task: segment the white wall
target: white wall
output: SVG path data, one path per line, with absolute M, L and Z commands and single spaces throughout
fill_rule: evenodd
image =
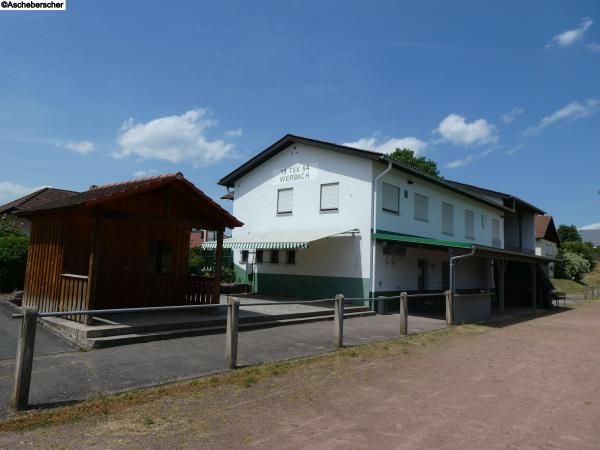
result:
M 535 254 L 539 256 L 543 256 L 556 257 L 558 253 L 558 248 L 555 242 L 553 242 L 543 239 L 537 239 L 536 242 Z
M 503 221 L 500 210 L 492 207 L 419 178 L 411 176 L 393 168 L 381 181 L 401 188 L 399 215 L 381 210 L 381 182 L 378 187 L 377 208 L 378 213 L 377 224 L 377 229 L 399 233 L 450 241 L 471 243 L 492 246 L 492 228 L 491 219 L 496 218 L 500 223 L 500 239 L 504 240 Z M 429 197 L 429 222 L 414 219 L 414 193 L 416 193 Z M 449 235 L 442 233 L 442 201 L 454 205 L 454 235 Z M 474 212 L 474 239 L 466 239 L 465 234 L 465 208 Z M 378 163 L 374 168 L 377 174 L 386 168 Z M 482 214 L 485 218 L 485 227 L 482 227 Z M 405 198 L 404 191 L 408 191 L 408 198 Z M 412 184 L 407 183 L 410 179 Z
M 264 265 L 259 270 L 264 273 L 300 273 L 305 275 L 370 277 L 370 252 L 369 248 L 371 223 L 371 182 L 372 172 L 370 160 L 295 143 L 236 181 L 233 214 L 244 223 L 243 227 L 232 230 L 234 237 L 258 231 L 325 229 L 341 227 L 359 228 L 361 238 L 354 238 L 350 246 L 342 245 L 345 252 L 359 250 L 360 261 L 356 262 L 347 252 L 340 255 L 329 254 L 326 249 L 335 244 L 335 239 L 352 239 L 348 238 L 336 238 L 320 243 L 312 243 L 309 250 L 297 252 L 298 264 L 292 269 L 285 265 Z M 320 184 L 339 182 L 339 212 L 320 212 Z M 277 215 L 277 190 L 293 186 L 293 212 L 289 215 Z M 281 170 L 309 165 L 308 178 L 295 181 L 281 181 Z M 238 265 L 240 251 L 236 251 L 235 261 Z M 344 256 L 344 262 L 338 256 Z

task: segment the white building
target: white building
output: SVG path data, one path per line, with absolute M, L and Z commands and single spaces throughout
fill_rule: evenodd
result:
M 552 216 L 544 215 L 537 215 L 535 218 L 536 246 L 536 255 L 543 256 L 554 259 L 558 257 L 558 246 L 560 242 L 559 238 Z M 547 266 L 548 275 L 553 279 L 555 275 L 554 270 L 554 262 L 550 262 Z
M 235 249 L 234 261 L 238 281 L 251 283 L 258 293 L 300 298 L 330 298 L 339 293 L 351 298 L 369 298 L 397 293 L 401 291 L 439 293 L 451 287 L 451 257 L 472 253 L 469 258 L 463 258 L 455 276 L 454 290 L 460 292 L 488 292 L 495 286 L 498 269 L 492 272 L 493 260 L 520 262 L 536 265 L 542 260 L 535 257 L 534 215 L 542 211 L 512 196 L 434 177 L 390 159 L 385 155 L 291 135 L 283 138 L 223 178 L 219 183 L 233 191 L 233 214 L 244 223 L 224 245 Z M 488 307 L 478 315 L 490 314 Z

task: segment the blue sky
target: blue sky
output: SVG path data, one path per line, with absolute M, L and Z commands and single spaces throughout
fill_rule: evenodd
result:
M 600 5 L 597 1 L 541 2 L 358 1 L 234 2 L 134 2 L 69 0 L 66 12 L 0 12 L 0 200 L 1 204 L 41 185 L 82 190 L 90 185 L 119 181 L 146 174 L 179 171 L 214 198 L 225 191 L 215 181 L 287 133 L 384 150 L 406 144 L 439 162 L 445 177 L 519 195 L 554 215 L 558 223 L 573 223 L 579 226 L 600 222 Z

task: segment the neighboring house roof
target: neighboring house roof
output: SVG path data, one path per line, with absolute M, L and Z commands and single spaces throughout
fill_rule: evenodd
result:
M 535 239 L 544 239 L 559 244 L 560 240 L 553 220 L 552 216 L 548 215 L 535 215 Z
M 244 225 L 184 177 L 182 173 L 176 173 L 136 179 L 123 182 L 94 187 L 86 191 L 68 196 L 33 205 L 26 205 L 17 209 L 20 215 L 29 215 L 83 206 L 89 206 L 101 203 L 118 198 L 123 196 L 130 195 L 152 190 L 171 183 L 178 183 L 182 184 L 191 190 L 209 204 L 215 211 L 219 215 L 224 219 L 225 225 L 229 227 L 241 226 Z
M 0 207 L 0 214 L 8 214 L 20 209 L 27 207 L 35 207 L 42 204 L 64 198 L 78 193 L 74 191 L 45 187 L 13 201 L 1 206 Z
M 524 207 L 531 210 L 537 214 L 545 214 L 545 211 L 513 195 L 492 190 L 455 181 L 448 180 L 448 182 L 464 189 L 470 190 L 479 194 L 497 198 L 505 206 L 513 210 L 512 203 L 514 202 L 519 203 Z
M 203 235 L 203 231 L 192 231 L 190 235 L 190 248 L 194 248 L 199 247 L 204 243 Z
M 438 185 L 460 194 L 474 199 L 494 207 L 506 210 L 510 209 L 481 195 L 474 191 L 457 185 L 442 178 L 427 174 L 415 168 L 399 162 L 390 158 L 384 154 L 372 151 L 358 149 L 346 146 L 313 139 L 287 134 L 278 141 L 221 179 L 218 184 L 228 187 L 234 187 L 234 182 L 267 160 L 285 149 L 295 143 L 304 144 L 318 148 L 355 156 L 384 163 L 391 162 L 396 169 Z

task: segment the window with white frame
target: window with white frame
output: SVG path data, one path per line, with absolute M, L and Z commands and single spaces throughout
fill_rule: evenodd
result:
M 442 234 L 453 235 L 454 233 L 454 206 L 448 203 L 442 202 Z
M 400 188 L 386 183 L 382 183 L 382 210 L 394 213 L 399 214 L 400 192 Z
M 321 184 L 320 200 L 320 211 L 338 211 L 339 205 L 339 183 L 334 183 Z
M 278 189 L 277 204 L 277 214 L 291 214 L 293 205 L 293 188 Z
M 274 264 L 278 264 L 279 262 L 279 250 L 271 250 L 270 253 L 270 263 Z
M 415 192 L 414 199 L 414 219 L 422 221 L 429 221 L 428 211 L 429 209 L 429 198 L 426 196 L 416 193 Z
M 501 246 L 500 233 L 500 227 L 499 220 L 493 218 L 492 221 L 492 245 L 495 247 L 499 247 Z
M 465 210 L 465 238 L 469 239 L 473 239 L 475 238 L 474 233 L 474 212 L 470 210 Z
M 240 263 L 248 263 L 249 251 L 247 250 L 242 250 L 240 253 Z

